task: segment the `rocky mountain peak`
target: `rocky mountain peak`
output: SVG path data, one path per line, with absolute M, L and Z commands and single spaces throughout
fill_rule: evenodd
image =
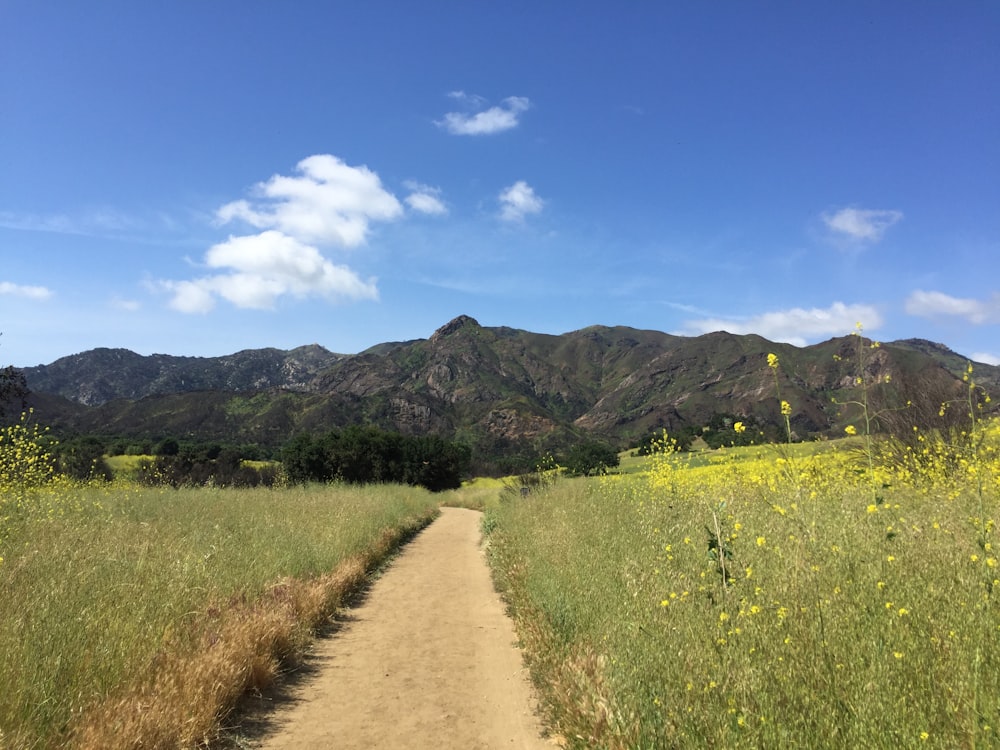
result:
M 435 331 L 430 338 L 431 341 L 436 341 L 453 334 L 462 329 L 468 327 L 480 328 L 479 323 L 473 318 L 463 314 L 455 318 Z

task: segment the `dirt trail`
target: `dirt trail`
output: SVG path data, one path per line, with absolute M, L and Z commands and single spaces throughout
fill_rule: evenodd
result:
M 515 641 L 513 628 L 494 589 L 480 544 L 480 512 L 446 507 L 439 518 L 411 543 L 372 588 L 362 605 L 350 612 L 349 622 L 341 631 L 317 644 L 316 673 L 296 687 L 291 700 L 280 705 L 269 719 L 270 732 L 260 738 L 259 747 L 269 750 L 336 748 L 398 748 L 446 750 L 450 748 L 554 748 L 541 737 L 541 727 L 534 713 L 530 686 Z

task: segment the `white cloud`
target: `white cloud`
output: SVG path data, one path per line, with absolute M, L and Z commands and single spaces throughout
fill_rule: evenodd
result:
M 995 366 L 1000 365 L 1000 356 L 983 352 L 974 352 L 971 357 L 972 361 Z
M 317 154 L 298 162 L 295 176 L 276 175 L 254 187 L 252 200 L 237 200 L 220 207 L 215 216 L 223 224 L 239 220 L 263 231 L 255 235 L 235 236 L 208 249 L 202 265 L 214 272 L 196 279 L 158 282 L 157 287 L 171 293 L 170 307 L 184 313 L 205 313 L 213 309 L 220 297 L 239 308 L 273 309 L 281 296 L 300 298 L 320 297 L 333 301 L 379 299 L 374 279 L 363 280 L 350 268 L 332 263 L 316 246 L 323 245 L 351 248 L 364 244 L 374 222 L 395 220 L 403 215 L 403 206 L 395 196 L 383 187 L 378 175 L 365 166 L 354 167 L 329 154 Z M 418 201 L 413 210 L 435 211 L 432 200 Z M 430 199 L 437 199 L 433 189 L 418 185 L 424 192 L 414 191 Z
M 165 281 L 160 285 L 174 295 L 169 306 L 179 311 L 189 313 L 205 313 L 212 309 L 220 296 L 239 308 L 273 309 L 279 297 L 287 295 L 302 298 L 318 296 L 332 301 L 378 299 L 378 293 L 374 280 L 363 281 L 349 268 L 333 264 L 314 247 L 275 230 L 269 230 L 256 235 L 233 237 L 209 249 L 205 257 L 205 265 L 222 272 L 189 281 Z
M 135 312 L 141 308 L 141 303 L 135 300 L 125 299 L 116 296 L 111 300 L 110 305 L 112 308 L 126 312 Z
M 5 282 L 0 282 L 0 295 L 6 295 L 22 297 L 37 300 L 42 300 L 50 298 L 53 294 L 51 290 L 41 286 L 21 285 L 3 281 Z
M 676 335 L 696 335 L 723 330 L 736 334 L 758 334 L 770 340 L 801 346 L 821 338 L 846 334 L 854 330 L 857 322 L 863 322 L 866 331 L 876 330 L 882 323 L 882 317 L 874 306 L 861 304 L 849 305 L 840 302 L 836 302 L 826 309 L 815 308 L 809 309 L 799 308 L 765 313 L 748 319 L 709 318 L 686 321 Z
M 304 159 L 297 164 L 298 176 L 275 175 L 254 188 L 258 201 L 238 200 L 222 206 L 217 212 L 217 218 L 223 224 L 236 220 L 241 220 L 258 229 L 273 229 L 306 242 L 354 247 L 365 242 L 372 222 L 393 220 L 403 215 L 402 205 L 392 193 L 384 189 L 377 174 L 364 166 L 352 167 L 330 154 L 319 154 Z
M 941 316 L 955 316 L 963 318 L 976 325 L 1000 323 L 1000 293 L 993 293 L 987 301 L 970 298 L 958 298 L 936 291 L 915 290 L 905 301 L 905 311 L 912 315 L 930 318 Z
M 448 209 L 440 197 L 440 189 L 412 181 L 408 181 L 403 185 L 412 192 L 404 200 L 411 209 L 420 213 L 432 215 L 444 215 L 448 213 Z
M 886 230 L 903 218 L 902 212 L 894 210 L 874 210 L 849 207 L 838 210 L 833 213 L 824 213 L 821 218 L 828 228 L 840 236 L 856 242 L 878 242 Z
M 49 232 L 64 234 L 80 234 L 84 233 L 80 223 L 73 220 L 68 216 L 60 214 L 47 215 L 25 214 L 17 214 L 5 211 L 0 213 L 0 227 L 25 231 Z
M 476 95 L 467 93 L 461 90 L 456 90 L 448 93 L 447 96 L 463 103 L 470 107 L 477 108 L 485 106 L 487 102 L 486 98 Z
M 117 237 L 141 234 L 151 226 L 171 229 L 170 218 L 164 215 L 158 215 L 155 220 L 130 215 L 109 207 L 97 207 L 69 214 L 19 214 L 7 211 L 0 211 L 0 227 L 24 231 L 100 237 Z
M 533 189 L 524 181 L 519 181 L 500 192 L 499 201 L 501 205 L 501 218 L 506 221 L 522 221 L 526 215 L 539 213 L 544 206 L 544 201 L 536 195 Z
M 169 304 L 171 308 L 184 313 L 206 313 L 215 307 L 215 302 L 210 285 L 210 279 L 203 279 L 194 281 L 165 281 L 161 282 L 162 287 L 174 295 Z
M 519 116 L 531 107 L 531 102 L 527 97 L 513 96 L 505 98 L 500 105 L 485 109 L 479 109 L 486 104 L 482 98 L 458 91 L 449 93 L 449 96 L 465 103 L 471 108 L 481 110 L 472 113 L 448 112 L 441 121 L 435 123 L 453 135 L 486 135 L 500 132 L 514 128 L 519 124 Z

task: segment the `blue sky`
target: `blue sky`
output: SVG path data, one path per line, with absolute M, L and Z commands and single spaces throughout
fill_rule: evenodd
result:
M 486 324 L 560 334 L 598 323 L 692 335 L 720 329 L 804 345 L 851 332 L 857 321 L 877 340 L 928 337 L 980 361 L 1000 362 L 1000 2 L 735 3 L 488 2 L 44 2 L 2 0 L 0 21 L 0 364 L 35 365 L 96 347 L 125 347 L 138 352 L 209 356 L 268 346 L 287 348 L 314 343 L 349 354 L 380 342 L 423 338 L 460 313 Z

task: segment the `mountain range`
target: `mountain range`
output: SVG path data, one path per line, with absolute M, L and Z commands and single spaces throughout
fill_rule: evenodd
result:
M 436 434 L 469 442 L 483 452 L 552 450 L 589 437 L 625 448 L 656 429 L 675 431 L 707 424 L 720 414 L 762 425 L 781 426 L 780 400 L 792 403 L 791 426 L 802 439 L 840 434 L 852 415 L 833 402 L 856 400 L 859 373 L 869 382 L 890 379 L 885 401 L 925 400 L 924 411 L 937 410 L 942 400 L 961 399 L 967 359 L 938 343 L 916 339 L 874 344 L 851 335 L 804 347 L 772 342 L 758 336 L 716 332 L 693 338 L 625 327 L 594 326 L 556 336 L 503 327 L 485 327 L 464 314 L 447 323 L 426 339 L 380 344 L 356 355 L 337 354 L 315 344 L 290 350 L 258 349 L 220 357 L 143 356 L 124 349 L 97 349 L 24 370 L 38 419 L 64 433 L 159 439 L 166 437 L 256 444 L 276 448 L 302 430 L 316 432 L 353 424 L 369 424 L 410 434 Z M 994 391 L 1000 383 L 1000 367 L 975 365 L 976 383 Z M 768 353 L 778 355 L 779 369 L 768 368 Z

